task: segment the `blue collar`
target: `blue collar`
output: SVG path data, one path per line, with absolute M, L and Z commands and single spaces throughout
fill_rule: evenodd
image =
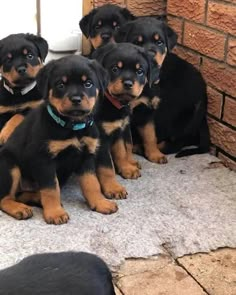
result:
M 52 108 L 49 104 L 47 106 L 47 110 L 50 115 L 54 120 L 55 122 L 63 127 L 74 130 L 80 130 L 93 125 L 93 120 L 91 119 L 86 122 L 80 123 L 78 123 L 70 121 L 65 121 L 59 117 L 59 116 L 54 113 Z

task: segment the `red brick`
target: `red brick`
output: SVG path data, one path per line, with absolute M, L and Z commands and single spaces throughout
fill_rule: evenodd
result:
M 201 66 L 201 70 L 204 76 L 204 77 L 208 83 L 213 85 L 214 86 L 218 89 L 232 96 L 235 96 L 236 92 L 236 68 L 233 68 L 223 63 L 211 60 L 207 58 L 203 58 L 203 62 Z
M 182 42 L 182 31 L 183 23 L 183 19 L 175 18 L 177 17 L 168 16 L 168 24 L 178 35 L 178 43 L 181 44 Z
M 221 153 L 219 153 L 218 156 L 218 158 L 222 160 L 222 162 L 226 165 L 224 166 L 228 167 L 234 171 L 236 171 L 236 161 L 234 161 L 225 155 Z
M 93 0 L 95 8 L 96 7 L 98 7 L 108 3 L 108 1 L 106 0 Z M 125 7 L 125 1 L 123 0 L 109 0 L 110 5 L 111 4 L 115 4 L 119 5 L 123 7 Z
M 202 26 L 186 22 L 185 21 L 185 26 L 183 39 L 183 43 L 184 45 L 210 57 L 211 57 L 215 58 L 219 60 L 223 60 L 224 58 L 224 53 L 226 37 L 224 34 L 219 33 L 215 32 L 210 29 L 202 27 Z
M 229 124 L 235 127 L 236 127 L 236 100 L 228 97 L 226 97 L 225 100 L 224 111 L 223 116 L 223 120 Z
M 168 14 L 172 14 L 174 15 L 183 17 L 187 19 L 193 20 L 197 22 L 202 22 L 204 21 L 205 9 L 205 0 L 181 0 L 183 1 L 175 0 L 168 0 L 167 3 L 167 10 Z
M 134 14 L 138 16 L 149 15 L 155 15 L 166 14 L 166 1 L 162 0 L 142 0 L 144 1 L 136 0 L 128 0 L 127 3 L 127 8 Z
M 228 44 L 228 48 L 227 59 L 227 63 L 231 65 L 236 66 L 236 38 L 232 38 L 234 37 L 230 38 L 229 37 Z
M 180 57 L 192 64 L 197 68 L 199 68 L 200 62 L 200 56 L 198 54 L 194 53 L 187 49 L 180 46 L 176 46 L 173 51 L 175 53 Z
M 207 20 L 207 24 L 212 27 L 216 28 L 225 32 L 228 33 L 236 35 L 236 6 L 220 3 L 213 1 L 209 1 L 208 5 Z
M 211 142 L 215 145 L 234 157 L 236 157 L 236 131 L 211 118 L 208 118 L 209 128 L 210 128 Z
M 223 99 L 223 95 L 219 92 L 212 88 L 213 87 L 208 86 L 207 88 L 208 100 L 208 113 L 215 116 L 215 117 L 220 118 L 221 116 L 222 103 Z

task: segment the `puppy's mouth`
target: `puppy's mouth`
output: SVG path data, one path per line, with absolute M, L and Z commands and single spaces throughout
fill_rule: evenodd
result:
M 17 87 L 26 87 L 26 86 L 36 80 L 35 79 L 35 78 L 27 76 L 23 76 L 25 77 L 20 77 L 17 79 L 13 81 L 14 85 Z
M 73 118 L 74 119 L 79 118 L 83 118 L 90 114 L 91 112 L 91 110 L 89 109 L 80 110 L 78 109 L 71 109 L 69 110 L 65 110 L 58 112 L 60 113 L 64 116 Z
M 136 98 L 136 96 L 128 93 L 122 93 L 113 95 L 111 92 L 111 95 L 115 97 L 117 100 L 123 104 L 128 104 L 128 103 Z

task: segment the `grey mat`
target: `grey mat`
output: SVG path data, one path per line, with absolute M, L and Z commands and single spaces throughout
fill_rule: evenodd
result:
M 96 253 L 105 259 L 110 266 L 118 265 L 124 259 L 130 257 L 145 257 L 158 254 L 163 252 L 163 245 L 177 257 L 191 253 L 206 251 L 225 246 L 236 247 L 236 174 L 224 167 L 210 168 L 209 163 L 213 161 L 219 161 L 215 157 L 208 155 L 197 155 L 188 158 L 176 159 L 170 155 L 168 165 L 157 165 L 140 158 L 142 165 L 142 177 L 137 180 L 120 180 L 127 188 L 129 195 L 127 200 L 118 201 L 119 209 L 117 213 L 107 216 L 90 211 L 84 202 L 74 181 L 71 181 L 63 191 L 63 203 L 71 218 L 68 224 L 58 226 L 48 225 L 43 221 L 41 209 L 35 208 L 33 218 L 25 221 L 17 221 L 0 211 L 0 268 L 6 267 L 30 254 L 42 252 L 58 252 L 67 250 L 86 251 Z

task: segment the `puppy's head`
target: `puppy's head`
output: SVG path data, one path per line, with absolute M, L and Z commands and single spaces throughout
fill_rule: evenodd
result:
M 134 20 L 134 16 L 125 8 L 122 8 L 118 6 L 109 4 L 93 9 L 90 13 L 82 18 L 79 24 L 82 31 L 85 36 L 90 39 L 92 45 L 94 49 L 99 47 L 110 42 L 114 42 L 114 33 L 119 30 L 120 26 L 130 20 Z
M 94 60 L 90 60 L 84 57 L 75 55 L 61 58 L 61 59 L 51 61 L 47 65 L 42 68 L 37 77 L 37 85 L 43 96 L 56 111 L 61 115 L 77 121 L 83 120 L 95 110 L 95 106 L 97 101 L 99 92 L 104 91 L 108 83 L 108 75 L 101 65 Z
M 10 87 L 15 88 L 15 87 L 22 88 L 26 86 L 34 80 L 45 59 L 48 52 L 48 46 L 47 42 L 43 38 L 36 36 L 32 34 L 12 34 L 1 40 L 0 41 L 0 71 L 4 80 Z
M 158 79 L 159 73 L 159 68 L 152 66 L 152 57 L 142 48 L 132 44 L 125 43 L 113 44 L 111 43 L 107 45 L 97 49 L 94 53 L 93 57 L 97 59 L 104 67 L 109 73 L 110 82 L 107 88 L 108 92 L 113 96 L 117 98 L 122 104 L 127 104 L 133 99 L 137 98 L 141 93 L 145 84 L 147 83 L 147 81 L 151 84 Z
M 119 32 L 117 32 L 115 38 L 116 42 L 129 42 L 145 48 L 154 58 L 159 67 L 161 67 L 167 53 L 170 52 L 177 43 L 177 34 L 167 25 L 165 21 L 152 17 L 144 17 L 130 22 L 126 24 L 120 28 Z

